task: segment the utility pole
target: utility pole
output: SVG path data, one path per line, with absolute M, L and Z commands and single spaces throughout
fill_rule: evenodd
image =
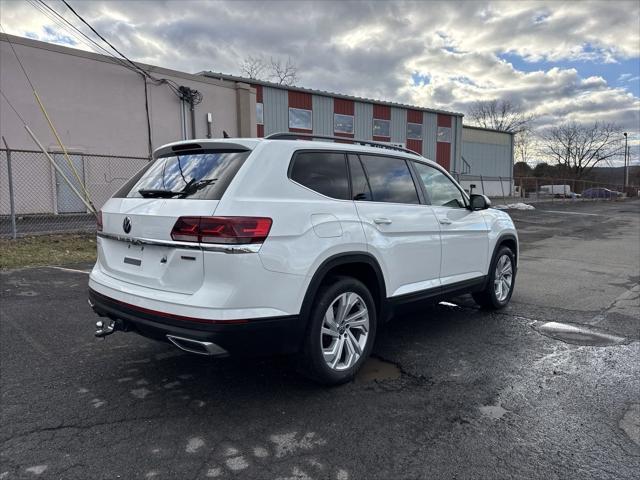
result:
M 623 133 L 625 139 L 624 158 L 624 183 L 625 191 L 628 184 L 628 145 L 628 136 L 627 131 Z

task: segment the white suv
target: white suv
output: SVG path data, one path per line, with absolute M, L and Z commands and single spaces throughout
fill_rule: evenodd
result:
M 470 291 L 482 307 L 501 308 L 508 303 L 513 292 L 519 244 L 513 222 L 506 213 L 490 208 L 490 201 L 482 195 L 467 195 L 451 176 L 438 165 L 410 151 L 372 142 L 339 143 L 302 138 L 300 134 L 277 134 L 265 139 L 196 140 L 173 143 L 155 150 L 153 161 L 129 181 L 104 206 L 98 219 L 98 260 L 89 277 L 90 306 L 106 320 L 98 322 L 96 336 L 105 336 L 117 330 L 130 331 L 172 343 L 183 350 L 206 355 L 219 355 L 274 352 L 299 353 L 308 375 L 323 383 L 339 383 L 351 379 L 370 353 L 379 324 L 389 318 L 395 306 L 404 302 L 447 297 Z

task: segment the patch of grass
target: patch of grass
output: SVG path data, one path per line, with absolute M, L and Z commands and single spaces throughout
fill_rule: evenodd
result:
M 58 234 L 19 238 L 15 240 L 9 239 L 0 239 L 0 269 L 7 269 L 31 266 L 54 265 L 66 265 L 70 264 L 96 261 L 96 245 L 95 234 Z

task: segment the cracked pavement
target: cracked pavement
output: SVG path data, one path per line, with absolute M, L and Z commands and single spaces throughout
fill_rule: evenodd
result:
M 380 331 L 369 368 L 352 383 L 336 388 L 321 388 L 298 375 L 290 358 L 215 360 L 194 356 L 132 334 L 117 333 L 102 341 L 92 338 L 95 319 L 86 302 L 87 265 L 78 266 L 79 273 L 47 267 L 1 272 L 0 337 L 0 479 L 33 478 L 78 479 L 214 478 L 287 479 L 575 478 L 612 479 L 636 478 L 640 465 L 640 201 L 536 204 L 536 210 L 511 212 L 521 235 L 521 261 L 511 306 L 494 314 L 477 309 L 469 297 L 454 299 L 451 304 L 420 305 L 402 312 Z M 537 329 L 549 321 L 625 338 L 623 343 L 593 347 L 544 335 Z

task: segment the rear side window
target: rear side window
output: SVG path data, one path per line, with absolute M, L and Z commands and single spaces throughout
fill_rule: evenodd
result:
M 343 153 L 323 152 L 300 152 L 295 155 L 292 167 L 290 173 L 290 178 L 296 182 L 310 189 L 329 197 L 339 199 L 349 199 L 349 189 L 345 156 Z
M 374 155 L 359 155 L 368 178 L 372 193 L 373 201 L 380 202 L 415 204 L 420 203 L 417 191 L 408 166 L 405 160 L 397 158 Z
M 179 198 L 219 200 L 239 169 L 251 152 L 247 151 L 211 150 L 200 150 L 160 157 L 123 186 L 113 197 L 146 198 Z

